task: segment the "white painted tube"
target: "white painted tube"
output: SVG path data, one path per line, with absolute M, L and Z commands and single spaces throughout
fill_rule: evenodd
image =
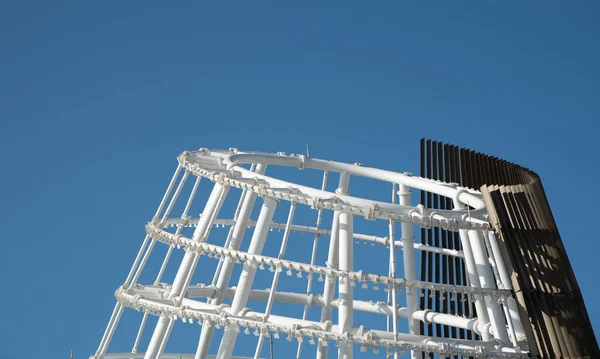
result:
M 260 254 L 262 252 L 277 203 L 274 199 L 268 198 L 264 198 L 264 202 L 259 215 L 258 222 L 252 237 L 248 252 L 252 254 Z M 248 297 L 256 271 L 256 267 L 246 262 L 244 266 L 238 282 L 236 293 L 233 299 L 230 311 L 233 315 L 237 315 L 246 305 Z M 224 331 L 223 337 L 218 351 L 217 358 L 222 359 L 228 359 L 232 356 L 233 347 L 237 338 L 237 333 L 233 326 L 227 326 Z
M 412 225 L 409 223 L 402 222 L 401 227 L 402 235 L 401 235 L 403 246 L 403 257 L 405 277 L 408 280 L 416 281 L 415 254 L 415 250 L 413 230 Z M 418 304 L 418 289 L 411 287 L 406 288 L 407 308 L 407 316 L 409 319 L 409 333 L 414 334 L 420 334 L 420 326 L 413 316 L 413 313 L 417 310 Z M 411 206 L 411 193 L 410 188 L 405 185 L 401 184 L 398 192 L 400 200 L 399 201 L 401 205 L 407 206 Z M 411 358 L 416 359 L 421 356 L 415 351 L 411 351 Z
M 494 278 L 487 253 L 484 246 L 483 239 L 480 232 L 472 230 L 474 231 L 468 231 L 468 235 L 481 287 L 488 289 L 495 289 L 496 287 Z M 485 298 L 487 310 L 492 328 L 496 338 L 500 340 L 505 344 L 510 343 L 503 313 L 499 303 L 493 300 L 490 296 L 486 296 Z
M 353 215 L 346 213 L 339 214 L 339 269 L 343 271 L 353 271 L 353 241 L 352 237 L 353 225 Z M 340 333 L 348 333 L 352 327 L 353 323 L 353 292 L 352 281 L 347 278 L 339 278 L 339 299 L 340 303 L 338 307 L 338 320 Z M 340 343 L 338 354 L 338 359 L 353 359 L 353 346 L 350 344 Z

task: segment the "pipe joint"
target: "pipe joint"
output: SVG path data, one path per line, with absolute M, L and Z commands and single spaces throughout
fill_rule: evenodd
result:
M 433 323 L 429 320 L 427 318 L 428 313 L 432 312 L 431 311 L 431 309 L 427 309 L 423 310 L 423 323 L 427 325 L 431 324 Z

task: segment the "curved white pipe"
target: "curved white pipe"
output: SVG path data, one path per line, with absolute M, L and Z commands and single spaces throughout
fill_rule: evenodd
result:
M 251 153 L 238 153 L 224 158 L 223 162 L 229 168 L 241 163 L 258 163 L 273 164 L 291 167 L 308 168 L 338 172 L 348 172 L 349 174 L 394 183 L 402 184 L 414 188 L 430 192 L 453 199 L 458 195 L 458 199 L 464 204 L 479 209 L 485 208 L 485 204 L 481 197 L 476 195 L 471 191 L 465 188 L 458 186 L 455 187 L 450 185 L 423 178 L 370 167 L 366 167 L 333 161 L 322 160 L 303 157 L 296 157 L 279 155 Z M 445 212 L 440 209 L 440 213 Z M 479 212 L 473 211 L 474 214 Z

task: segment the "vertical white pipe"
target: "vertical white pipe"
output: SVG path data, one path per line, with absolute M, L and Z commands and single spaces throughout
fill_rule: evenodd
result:
M 172 329 L 175 322 L 175 320 L 171 320 L 168 325 L 166 333 L 168 334 L 166 335 L 165 335 L 160 345 L 159 350 L 160 356 L 164 351 L 165 347 Z
M 339 216 L 339 269 L 342 271 L 353 271 L 353 215 L 341 212 Z M 347 278 L 339 278 L 339 290 L 338 323 L 340 333 L 349 333 L 353 325 L 353 288 L 351 285 L 352 281 Z M 353 359 L 353 348 L 352 344 L 339 343 L 338 356 L 339 359 Z
M 389 235 L 390 265 L 390 276 L 395 279 L 396 276 L 396 270 L 395 247 L 395 221 L 391 220 L 389 222 Z M 396 285 L 392 283 L 391 294 L 391 299 L 394 316 L 393 314 L 392 318 L 392 326 L 394 337 L 394 341 L 396 341 L 398 336 L 397 311 L 398 311 L 397 300 Z M 398 359 L 398 353 L 394 349 L 394 358 Z
M 115 328 L 118 323 L 124 307 L 120 302 L 117 302 L 114 308 L 110 318 L 99 346 L 96 353 L 97 356 L 101 356 L 105 353 Z
M 264 198 L 264 202 L 260 212 L 258 220 L 251 241 L 248 251 L 251 254 L 261 254 L 271 225 L 275 209 L 277 205 L 277 201 L 271 198 Z M 245 307 L 256 271 L 255 265 L 245 262 L 230 309 L 231 315 L 236 315 Z M 222 340 L 217 355 L 217 359 L 227 359 L 231 358 L 233 347 L 237 338 L 237 333 L 234 327 L 230 325 L 225 328 Z
M 192 237 L 192 241 L 205 242 L 209 233 L 212 228 L 215 213 L 218 213 L 229 188 L 217 183 L 215 184 L 203 211 L 202 215 Z M 198 260 L 198 253 L 186 252 L 177 273 L 169 295 L 171 299 L 181 296 L 185 291 Z M 159 319 L 154 331 L 144 358 L 147 359 L 157 359 L 161 354 L 160 350 L 168 334 L 168 329 L 173 319 L 162 315 Z
M 238 250 L 244 236 L 252 210 L 256 202 L 257 194 L 251 191 L 247 191 L 244 198 L 238 217 L 233 226 L 232 236 L 228 246 L 229 249 Z M 223 300 L 223 294 L 228 285 L 235 263 L 230 257 L 226 257 L 223 262 L 223 265 L 220 271 L 216 286 L 216 297 L 209 302 L 214 305 L 220 305 Z M 209 321 L 204 321 L 202 328 L 196 353 L 194 359 L 204 359 L 207 355 L 214 330 L 213 324 Z M 267 166 L 259 163 L 256 167 L 256 174 L 264 174 Z
M 236 209 L 233 219 L 234 224 L 238 221 L 239 215 L 246 196 L 250 191 L 244 189 L 241 196 Z M 211 285 L 215 286 L 218 279 L 223 265 L 224 258 L 220 256 L 219 261 L 211 282 Z M 229 230 L 224 246 L 224 248 L 229 248 L 230 243 L 233 235 L 234 226 L 233 224 Z M 250 172 L 254 172 L 256 168 L 256 164 L 252 164 L 250 168 Z M 207 302 L 210 302 L 210 298 L 207 298 Z
M 504 285 L 503 285 L 499 274 L 498 267 L 495 256 L 493 254 L 489 240 L 488 232 L 484 230 L 483 235 L 483 239 L 485 243 L 485 246 L 489 255 L 490 262 L 498 288 L 504 289 Z M 510 313 L 505 301 L 501 302 L 501 307 L 504 313 L 504 318 L 508 326 L 508 333 L 509 337 L 512 342 L 514 347 L 518 346 L 516 333 L 515 332 L 510 315 Z
M 396 188 L 396 183 L 392 183 L 392 190 L 391 203 L 396 203 L 396 195 L 397 197 Z M 391 327 L 392 317 L 388 315 L 386 318 L 386 331 L 390 333 Z M 392 291 L 388 289 L 387 298 L 387 304 L 389 307 L 392 303 L 391 297 L 392 295 Z M 387 347 L 386 354 L 386 358 L 390 359 L 391 355 L 391 349 Z M 390 259 L 389 268 L 389 276 L 392 277 L 392 267 Z M 390 245 L 395 245 L 394 241 L 390 240 Z M 396 313 L 393 310 L 392 313 Z M 392 250 L 390 247 L 390 251 Z M 394 257 L 395 260 L 395 254 Z
M 501 281 L 505 289 L 512 290 L 512 284 L 507 270 L 494 232 L 492 231 L 488 231 L 490 247 L 496 261 L 496 263 Z M 525 338 L 525 332 L 522 324 L 516 301 L 512 296 L 507 299 L 507 305 L 510 319 L 518 341 Z
M 172 178 L 155 214 L 153 218 L 157 218 L 165 205 L 169 195 L 172 190 L 176 180 L 181 170 L 181 164 L 179 164 Z M 150 239 L 147 234 L 142 245 L 139 251 L 127 277 L 124 283 L 124 287 L 129 285 L 135 270 L 144 251 L 145 247 Z
M 320 228 L 322 217 L 323 209 L 319 208 L 317 216 L 316 229 L 317 231 L 314 236 L 313 245 L 310 264 L 313 265 L 315 264 L 316 257 L 319 239 L 320 234 L 318 232 Z M 325 191 L 327 183 L 328 176 L 328 172 L 329 171 L 325 170 L 323 176 L 321 190 Z M 313 279 L 312 275 L 309 275 L 307 281 L 307 286 L 306 291 L 307 295 L 310 294 Z M 303 342 L 299 341 L 297 351 L 296 358 L 300 359 L 302 350 L 302 346 Z M 302 320 L 305 320 L 307 316 L 309 306 L 305 304 L 303 312 Z
M 147 320 L 148 314 L 149 313 L 145 312 L 140 325 L 135 341 L 133 346 L 132 353 L 137 353 L 137 349 L 139 345 L 144 328 Z
M 192 203 L 194 199 L 202 177 L 197 177 L 185 207 L 181 217 L 183 219 L 187 218 L 188 213 Z M 173 246 L 169 246 L 167 253 L 164 259 L 160 269 L 155 280 L 154 284 L 158 284 L 162 278 L 167 265 L 173 250 Z M 176 235 L 180 233 L 183 227 L 179 227 L 176 232 Z
M 339 255 L 338 251 L 339 243 L 339 218 L 340 212 L 334 211 L 327 262 L 326 264 L 328 268 L 337 268 Z M 331 319 L 332 311 L 331 302 L 333 299 L 335 288 L 335 278 L 331 276 L 327 275 L 324 285 L 324 292 L 323 296 L 324 304 L 322 308 L 320 321 L 324 322 Z M 336 193 L 341 194 L 348 194 L 349 174 L 343 171 L 340 175 L 340 179 Z M 327 359 L 327 349 L 328 351 L 327 341 L 320 339 L 319 338 L 317 352 L 317 359 Z
M 296 206 L 296 202 L 292 202 L 290 208 L 285 228 L 281 246 L 278 256 L 278 260 L 283 258 L 289 237 L 290 229 Z M 281 273 L 280 268 L 277 268 L 274 275 L 266 306 L 264 319 L 263 320 L 265 323 L 268 320 L 270 313 L 279 278 Z M 259 359 L 260 354 L 262 350 L 263 340 L 264 342 L 263 330 L 261 329 L 254 357 L 254 359 Z
M 148 258 L 153 249 L 155 242 L 154 238 L 149 242 L 150 237 L 146 235 L 143 243 L 136 257 L 124 284 L 122 288 L 130 288 L 137 280 L 140 274 L 143 269 Z M 98 351 L 101 355 L 105 353 L 111 340 L 117 326 L 123 311 L 123 306 L 118 302 L 109 322 L 98 349 Z M 157 210 L 154 217 L 155 218 L 159 215 L 166 202 L 179 174 L 182 166 L 179 164 L 173 176 Z M 167 217 L 172 209 L 189 175 L 189 171 L 186 171 L 179 184 L 175 193 L 172 197 L 163 219 Z
M 407 281 L 416 281 L 415 254 L 413 229 L 411 223 L 401 222 L 401 233 L 404 268 L 404 275 Z M 418 321 L 413 318 L 413 313 L 417 310 L 418 302 L 418 289 L 413 287 L 406 287 L 406 293 L 409 330 L 410 334 L 415 334 L 420 335 L 420 326 Z M 411 194 L 410 187 L 409 187 L 400 183 L 398 192 L 400 205 L 407 206 L 411 206 Z M 411 359 L 421 358 L 420 357 L 419 353 L 411 350 Z
M 469 230 L 468 233 L 469 239 L 471 243 L 471 247 L 476 265 L 481 287 L 487 289 L 496 289 L 493 273 L 490 267 L 489 258 L 485 250 L 483 240 L 479 231 L 475 230 Z M 504 343 L 508 343 L 510 342 L 502 311 L 500 305 L 489 296 L 485 296 L 486 305 L 491 324 L 494 331 L 494 336 Z
M 459 230 L 459 235 L 463 249 L 465 268 L 467 272 L 469 283 L 472 287 L 481 288 L 480 282 L 477 270 L 477 266 L 473 254 L 468 234 L 466 230 Z M 475 304 L 477 317 L 480 324 L 480 328 L 486 328 L 489 321 L 489 319 L 485 303 L 481 295 L 475 295 Z M 484 341 L 490 340 L 490 334 L 486 331 L 482 331 L 481 335 Z M 469 301 L 469 308 L 471 306 Z
M 239 201 L 234 215 L 233 222 L 235 224 L 238 220 L 240 211 L 245 199 L 246 195 L 248 194 L 248 190 L 243 190 L 242 194 Z M 223 265 L 224 258 L 220 256 L 219 261 L 211 282 L 211 285 L 216 285 L 221 270 Z M 228 249 L 232 238 L 234 229 L 234 224 L 229 229 L 225 243 L 223 247 Z
M 161 227 L 170 214 L 173 208 L 190 173 L 190 172 L 186 170 L 164 214 L 161 220 Z M 130 287 L 137 282 L 141 273 L 144 268 L 156 242 L 153 238 L 146 251 L 136 272 L 129 286 Z M 178 232 L 182 229 L 178 228 Z
M 192 203 L 194 199 L 202 177 L 197 177 L 191 192 L 189 196 L 185 207 L 182 213 L 181 218 L 183 219 L 187 218 L 188 213 Z M 160 269 L 155 280 L 154 284 L 157 285 L 161 280 L 171 255 L 173 250 L 173 246 L 169 246 L 168 250 L 166 254 Z M 143 318 L 135 340 L 134 345 L 132 349 L 132 353 L 137 353 L 138 348 L 148 316 L 148 312 L 144 312 Z M 183 227 L 182 225 L 176 229 L 175 235 L 179 235 Z M 167 218 L 164 216 L 163 220 Z M 134 282 L 138 280 L 136 279 Z

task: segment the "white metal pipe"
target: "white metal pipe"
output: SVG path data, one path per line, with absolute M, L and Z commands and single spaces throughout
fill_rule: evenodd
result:
M 264 321 L 268 320 L 276 292 L 277 286 L 281 272 L 281 268 L 276 268 L 273 279 L 272 284 L 268 296 L 265 312 L 265 316 Z M 290 206 L 288 217 L 286 224 L 286 228 L 284 233 L 280 250 L 277 258 L 283 258 L 289 237 L 290 229 L 291 222 L 292 222 L 296 206 L 296 202 L 292 202 Z M 261 351 L 264 339 L 263 330 L 261 329 L 254 357 L 254 359 L 258 359 Z M 248 294 L 251 295 L 252 291 Z M 306 304 L 305 307 L 309 307 Z
M 213 222 L 217 214 L 220 209 L 229 188 L 219 184 L 215 184 L 211 193 L 199 222 L 192 236 L 191 241 L 205 243 L 212 228 Z M 191 253 L 186 252 L 174 280 L 169 298 L 173 298 L 182 295 L 189 283 L 187 277 L 194 271 L 197 260 L 197 256 Z
M 325 306 L 325 299 L 319 295 L 308 295 L 303 293 L 283 292 L 277 292 L 273 290 L 250 290 L 248 300 L 267 300 L 267 308 L 264 315 L 267 320 L 270 315 L 270 308 L 273 302 L 281 302 L 285 303 L 312 306 Z M 412 318 L 417 321 L 422 321 L 426 323 L 433 323 L 452 326 L 464 329 L 472 330 L 479 334 L 481 330 L 486 329 L 476 324 L 478 318 L 466 318 L 454 315 L 426 310 L 417 310 L 412 313 Z M 353 310 L 358 311 L 365 312 L 374 314 L 385 315 L 391 318 L 394 314 L 393 307 L 380 302 L 356 300 L 353 301 Z M 193 309 L 204 309 L 209 308 L 205 305 L 197 305 L 198 301 L 193 301 L 192 298 L 211 297 L 215 295 L 216 291 L 214 287 L 209 286 L 207 287 L 200 287 L 190 288 L 186 294 L 186 298 L 183 303 Z M 150 287 L 135 290 L 132 294 L 137 295 L 149 300 L 160 300 L 162 288 Z M 403 307 L 398 307 L 396 313 L 397 318 L 402 318 L 406 319 L 410 317 L 409 310 Z M 236 292 L 237 288 L 227 288 L 220 293 L 223 298 L 233 298 Z M 341 302 L 338 299 L 330 301 L 329 305 L 337 308 Z M 216 305 L 210 305 L 210 308 L 216 308 Z
M 175 322 L 175 320 L 171 320 L 168 325 L 166 333 L 168 334 L 163 337 L 163 338 L 159 348 L 160 357 L 162 358 L 162 353 L 163 353 L 165 348 L 174 324 Z
M 141 338 L 143 332 L 145 327 L 146 322 L 148 317 L 148 313 L 144 313 L 136 338 L 133 346 L 132 353 L 137 353 L 137 351 Z
M 339 217 L 341 212 L 337 211 L 334 211 L 329 247 L 327 263 L 326 264 L 328 268 L 338 268 L 339 260 Z M 335 288 L 335 278 L 331 276 L 327 275 L 324 285 L 323 295 L 324 303 L 321 313 L 321 322 L 325 322 L 331 319 L 332 312 L 331 303 L 333 299 Z M 341 172 L 338 187 L 335 193 L 342 194 L 348 194 L 349 174 L 345 172 Z M 317 352 L 317 359 L 327 359 L 328 342 L 320 339 L 319 338 Z
M 410 334 L 398 334 L 398 341 L 409 342 L 416 344 L 424 344 L 434 350 L 441 349 L 439 343 L 448 343 L 452 348 L 469 350 L 476 349 L 476 346 L 485 349 L 485 353 L 492 355 L 499 352 L 510 353 L 516 353 L 516 349 L 504 347 L 498 350 L 494 347 L 498 345 L 493 341 L 461 340 L 450 338 L 431 338 Z M 305 329 L 303 336 L 314 337 L 321 333 L 327 333 L 336 334 L 341 332 L 339 325 L 330 326 L 326 323 L 302 320 L 288 317 L 271 315 L 268 324 L 281 327 L 277 330 L 287 332 L 286 328 L 301 328 Z M 264 313 L 254 312 L 249 312 L 235 316 L 228 316 L 229 322 L 238 322 L 238 320 L 245 320 L 239 324 L 256 328 L 258 324 L 263 323 Z M 221 310 L 210 304 L 185 299 L 182 304 L 188 308 L 187 311 L 197 311 L 218 316 Z M 353 327 L 347 333 L 357 339 L 364 339 L 370 333 L 374 334 L 376 338 L 387 340 L 393 340 L 392 333 L 378 330 L 366 330 Z M 141 305 L 153 305 L 167 309 L 170 305 L 154 303 L 141 299 L 137 303 Z M 419 311 L 418 314 L 431 318 L 431 315 L 425 311 Z M 131 295 L 123 294 L 131 298 Z M 226 307 L 224 311 L 230 311 Z M 339 333 L 336 337 L 340 338 Z
M 189 210 L 194 199 L 202 177 L 197 177 L 194 184 L 191 192 L 181 217 L 182 220 L 184 220 L 188 217 Z M 170 246 L 164 259 L 160 269 L 155 280 L 155 284 L 159 283 L 163 275 L 173 250 L 173 246 Z M 178 235 L 181 231 L 182 227 L 178 227 L 176 232 Z
M 190 173 L 190 172 L 186 170 L 166 210 L 161 220 L 161 223 L 167 219 L 171 212 L 181 192 Z M 153 239 L 147 249 L 131 282 L 129 285 L 129 287 L 136 283 L 143 270 L 156 243 L 157 242 Z M 177 229 L 178 233 L 177 234 L 181 231 L 181 227 Z
M 491 248 L 488 232 L 482 233 L 482 237 L 485 244 L 485 247 L 489 256 L 489 261 L 493 271 L 496 282 L 497 287 L 501 289 L 505 289 L 500 276 L 496 258 Z M 517 338 L 512 322 L 510 315 L 509 310 L 506 304 L 506 301 L 502 301 L 501 308 L 504 314 L 504 318 L 507 324 L 508 328 L 508 335 L 514 347 L 518 346 Z
M 468 234 L 466 230 L 459 230 L 459 235 L 463 249 L 465 267 L 469 283 L 473 287 L 481 287 L 477 268 Z M 478 319 L 483 326 L 487 325 L 489 322 L 489 318 L 486 306 L 481 295 L 475 295 L 475 305 Z M 490 340 L 490 336 L 487 331 L 481 333 L 483 340 Z M 471 303 L 469 301 L 469 311 L 471 307 Z
M 413 243 L 414 249 L 456 257 L 462 258 L 463 256 L 462 252 L 457 250 L 432 246 L 419 243 Z M 379 244 L 383 246 L 389 246 L 389 240 L 387 237 L 383 237 L 358 233 L 353 233 L 354 239 Z M 329 229 L 318 228 L 311 226 L 293 224 L 290 229 L 296 232 L 317 233 L 320 235 L 331 235 L 331 230 Z M 215 224 L 231 226 L 237 222 L 233 219 L 216 219 Z M 274 229 L 282 230 L 285 227 L 285 223 L 277 223 L 273 222 L 270 227 Z M 169 219 L 166 224 L 173 224 L 177 225 L 185 222 L 177 218 L 175 219 Z M 400 247 L 404 245 L 402 240 L 395 240 L 393 244 L 397 247 Z M 198 221 L 198 218 L 188 220 L 188 225 L 192 225 Z M 248 221 L 247 226 L 256 226 L 256 221 Z
M 392 190 L 391 203 L 396 203 L 396 183 L 392 183 Z M 386 316 L 386 331 L 390 332 L 390 327 L 393 322 L 392 316 Z M 388 306 L 392 304 L 391 295 L 392 297 L 392 291 L 388 289 L 387 298 L 387 304 Z M 392 251 L 392 246 L 395 246 L 395 242 L 394 237 L 390 237 L 389 239 L 390 255 Z M 392 266 L 390 260 L 389 267 L 389 276 L 392 277 Z M 389 359 L 391 356 L 391 352 L 389 347 L 387 350 L 386 357 Z M 390 223 L 391 226 L 391 220 Z
M 389 247 L 390 255 L 390 277 L 395 278 L 396 276 L 396 270 L 395 247 L 393 243 L 395 236 L 395 223 L 392 219 L 389 222 L 389 233 L 390 243 Z M 396 313 L 397 309 L 397 300 L 396 285 L 392 283 L 391 292 L 391 300 L 394 313 Z M 398 330 L 397 315 L 392 315 L 392 327 L 394 335 L 394 341 L 398 340 L 397 339 Z M 399 354 L 394 350 L 394 358 L 397 359 Z
M 154 216 L 156 219 L 160 214 L 160 213 L 165 205 L 169 195 L 182 168 L 181 164 L 178 164 L 178 165 L 174 174 L 161 201 L 157 210 Z
M 130 288 L 138 279 L 156 242 L 153 238 L 148 245 L 140 262 L 139 253 L 134 262 L 134 266 L 132 266 L 132 271 L 137 265 L 137 269 L 132 278 L 129 274 L 123 287 Z M 186 170 L 183 175 L 175 192 L 163 216 L 163 221 L 167 218 L 171 211 L 188 177 L 190 172 Z M 115 318 L 111 322 L 110 330 L 107 331 L 106 336 L 103 340 L 103 347 L 102 352 L 105 352 L 111 340 L 122 313 L 122 308 L 120 308 Z M 179 165 L 161 202 L 157 211 L 157 215 L 161 211 L 181 169 Z M 146 239 L 143 243 L 147 243 Z
M 403 249 L 404 273 L 406 280 L 416 280 L 415 255 L 415 245 L 412 225 L 409 223 L 402 222 L 401 225 Z M 407 306 L 409 321 L 409 333 L 414 334 L 420 334 L 420 326 L 418 322 L 412 318 L 412 314 L 417 310 L 418 304 L 418 289 L 413 287 L 406 287 L 406 294 Z M 411 206 L 411 192 L 408 186 L 401 184 L 400 183 L 398 192 L 399 198 L 400 205 Z M 419 356 L 417 352 L 411 351 L 411 358 L 415 359 Z
M 213 213 L 218 212 L 223 202 L 224 196 L 228 189 L 220 184 L 216 183 L 213 188 L 208 200 L 203 211 L 203 214 L 196 228 L 192 237 L 192 241 L 205 242 L 208 234 L 212 227 Z M 176 275 L 169 297 L 172 298 L 183 294 L 189 282 L 190 275 L 194 270 L 197 263 L 198 254 L 190 252 L 186 252 Z M 165 316 L 161 316 L 156 326 L 150 341 L 145 357 L 145 359 L 158 359 L 160 354 L 160 349 L 168 331 L 172 319 Z
M 103 359 L 141 359 L 145 357 L 145 353 L 108 353 L 103 356 Z M 194 358 L 194 354 L 166 353 L 161 356 L 161 359 L 190 359 Z M 250 358 L 244 357 L 235 356 L 231 359 L 248 359 Z M 210 355 L 205 358 L 208 359 L 216 359 L 216 356 Z
M 227 248 L 235 250 L 238 250 L 240 246 L 248 225 L 251 213 L 256 201 L 257 193 L 250 191 L 246 191 L 238 217 L 233 225 L 233 229 L 231 238 Z M 219 293 L 228 287 L 229 282 L 235 263 L 231 258 L 228 257 L 223 260 L 223 265 L 220 271 L 216 286 L 217 290 L 217 295 L 209 301 L 211 304 L 218 305 L 222 303 L 223 298 Z M 196 354 L 194 359 L 203 359 L 207 355 L 214 330 L 212 323 L 206 321 L 202 327 Z M 255 169 L 255 173 L 262 174 L 266 171 L 266 165 L 258 164 Z
M 436 323 L 474 331 L 476 334 L 480 334 L 482 330 L 490 330 L 479 324 L 477 318 L 466 318 L 444 313 L 440 313 L 427 310 L 418 310 L 413 313 L 413 319 L 427 323 Z M 300 293 L 278 292 L 267 290 L 251 290 L 248 296 L 249 300 L 267 300 L 272 297 L 272 302 L 280 302 L 313 306 L 324 306 L 324 299 L 320 296 L 308 295 Z M 394 316 L 393 307 L 379 302 L 368 302 L 356 299 L 353 303 L 353 309 L 357 311 L 389 316 Z M 156 303 L 161 300 L 158 291 L 153 291 L 150 287 L 145 289 L 135 290 L 131 295 L 140 295 L 142 301 L 149 303 Z M 206 303 L 196 301 L 187 298 L 182 301 L 182 304 L 191 309 L 216 312 L 218 306 Z M 198 297 L 200 293 L 205 296 L 210 296 L 214 294 L 214 288 L 206 287 L 196 289 Z M 398 308 L 396 314 L 398 318 L 408 318 L 408 310 L 405 308 Z M 230 288 L 224 291 L 224 298 L 233 298 L 236 292 L 236 288 Z M 266 310 L 264 315 L 260 315 L 261 322 L 266 322 L 272 315 Z M 339 307 L 341 301 L 337 300 L 333 300 L 330 304 L 334 307 Z M 315 324 L 313 322 L 301 321 L 301 323 Z M 251 315 L 259 315 L 259 313 L 248 314 Z
M 242 194 L 238 203 L 238 206 L 236 207 L 236 211 L 234 215 L 233 222 L 235 223 L 238 221 L 241 208 L 245 200 L 246 195 L 250 192 L 247 190 L 243 190 Z M 219 277 L 222 266 L 223 266 L 224 258 L 220 258 L 212 280 L 210 285 L 216 285 L 217 281 Z M 233 234 L 234 226 L 232 225 L 229 230 L 226 240 L 223 247 L 225 248 L 229 248 Z M 216 219 L 214 224 L 218 224 L 218 219 Z
M 118 323 L 123 307 L 117 302 L 112 313 L 96 353 L 98 355 L 103 355 L 110 341 L 109 336 L 112 336 L 110 328 L 115 321 Z M 125 281 L 122 287 L 127 287 L 130 283 L 139 262 L 150 240 L 150 236 L 146 235 L 127 276 Z M 159 205 L 154 216 L 154 217 L 158 217 L 164 206 L 178 176 L 182 167 L 179 163 L 176 169 Z
M 512 290 L 512 284 L 505 265 L 503 259 L 495 233 L 492 231 L 488 232 L 490 246 L 496 260 L 499 275 L 504 288 L 502 288 Z M 507 305 L 510 319 L 518 341 L 522 340 L 526 337 L 515 298 L 511 296 L 507 298 Z
M 102 355 L 107 351 L 108 345 L 120 318 L 124 307 L 121 303 L 117 302 L 114 308 L 106 328 L 98 349 L 97 350 L 96 355 Z
M 187 216 L 190 208 L 200 183 L 202 177 L 197 177 L 194 184 L 191 192 L 189 196 L 185 207 L 180 218 L 185 219 Z M 160 283 L 160 281 L 163 275 L 173 250 L 173 246 L 169 246 L 166 254 L 160 269 L 158 273 L 154 283 L 156 284 Z M 132 349 L 133 354 L 137 352 L 138 348 L 148 316 L 147 311 L 143 316 L 141 324 Z M 181 182 L 178 188 L 174 197 L 178 197 L 182 186 Z M 178 226 L 175 233 L 176 235 L 180 233 L 183 227 Z M 167 210 L 167 215 L 163 217 L 162 223 L 168 218 L 168 214 L 172 210 Z M 187 177 L 188 171 L 186 171 L 185 179 Z M 137 275 L 136 278 L 133 282 L 137 282 Z
M 316 231 L 313 242 L 310 265 L 314 265 L 315 263 L 318 245 L 319 237 L 319 231 L 321 224 L 323 209 L 319 207 L 317 215 L 316 227 Z M 321 190 L 324 191 L 326 190 L 327 181 L 328 177 L 328 171 L 326 170 L 323 174 L 323 178 L 322 183 Z M 307 278 L 307 282 L 306 293 L 309 294 L 311 290 L 313 277 L 310 274 Z M 302 346 L 303 342 L 299 340 L 297 351 L 296 358 L 300 359 L 302 350 Z M 306 319 L 308 312 L 308 306 L 305 306 L 303 312 L 302 319 Z
M 210 343 L 214 330 L 213 323 L 207 320 L 202 322 L 202 327 L 196 352 L 195 358 L 200 359 L 204 359 L 207 355 Z M 238 222 L 240 212 L 245 200 L 246 196 L 249 195 L 249 191 L 243 190 L 233 219 L 234 223 Z M 216 286 L 217 281 L 220 275 L 223 264 L 226 259 L 220 256 L 219 261 L 211 283 L 212 286 Z M 223 248 L 229 248 L 235 227 L 233 224 L 228 232 L 228 235 Z M 212 296 L 207 297 L 207 302 L 212 302 L 215 298 Z M 215 289 L 214 293 L 218 292 Z
M 477 209 L 481 209 L 485 208 L 485 204 L 480 196 L 475 195 L 471 192 L 467 190 L 459 192 L 462 188 L 418 177 L 369 167 L 365 167 L 344 163 L 307 158 L 273 155 L 250 153 L 239 153 L 224 158 L 224 163 L 229 167 L 244 163 L 257 163 L 274 164 L 286 166 L 309 168 L 339 172 L 347 172 L 348 174 L 400 184 L 426 191 L 450 198 L 454 198 L 458 194 L 460 202 L 464 204 L 468 203 Z M 436 210 L 436 212 L 450 212 L 448 211 Z
M 339 258 L 338 248 L 339 246 L 339 212 L 334 213 L 332 227 L 328 257 L 326 264 L 328 268 L 338 268 Z M 324 283 L 324 292 L 323 296 L 325 301 L 325 305 L 321 314 L 321 321 L 323 322 L 331 319 L 331 309 L 329 304 L 333 298 L 335 289 L 335 277 L 328 275 Z
M 345 271 L 353 271 L 353 241 L 352 237 L 353 225 L 353 214 L 341 213 L 339 216 L 339 269 Z M 338 320 L 340 333 L 348 333 L 352 327 L 353 323 L 353 288 L 351 285 L 352 281 L 349 279 L 339 278 L 339 298 L 340 304 L 338 308 Z M 353 359 L 353 346 L 350 344 L 340 343 L 338 354 L 339 359 Z
M 229 232 L 224 245 L 224 248 L 229 248 L 233 234 L 234 224 L 238 222 L 240 213 L 242 207 L 246 197 L 250 191 L 244 189 L 241 196 L 233 218 Z M 224 258 L 220 258 L 217 267 L 213 276 L 212 285 L 216 285 L 218 279 L 224 262 Z M 250 170 L 253 171 L 255 170 L 255 165 L 253 164 Z M 215 223 L 218 223 L 219 219 L 215 219 Z
M 472 230 L 468 232 L 470 242 L 479 277 L 481 288 L 495 289 L 496 287 L 492 271 L 490 267 L 490 261 L 485 249 L 482 237 L 479 231 Z M 498 302 L 494 300 L 490 296 L 486 296 L 485 299 L 491 325 L 493 329 L 496 338 L 500 340 L 504 343 L 510 343 L 506 326 L 502 310 Z
M 252 254 L 260 254 L 262 252 L 277 203 L 274 199 L 268 198 L 264 198 L 264 202 L 259 215 L 258 222 L 252 237 L 248 252 Z M 253 264 L 246 262 L 244 266 L 238 282 L 236 293 L 233 299 L 230 310 L 233 315 L 237 315 L 246 305 L 250 289 L 255 275 L 256 269 Z M 229 359 L 232 354 L 233 347 L 237 338 L 237 333 L 233 326 L 227 326 L 224 331 L 223 337 L 217 355 L 218 359 Z

